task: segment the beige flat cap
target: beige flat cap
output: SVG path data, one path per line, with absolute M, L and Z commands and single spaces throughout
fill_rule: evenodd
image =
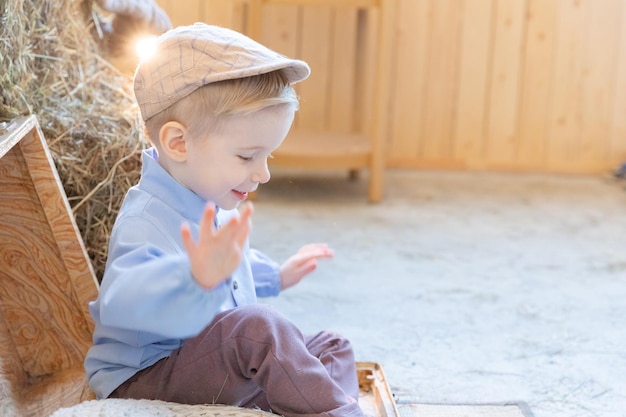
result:
M 306 62 L 288 58 L 268 48 L 240 33 L 226 28 L 199 23 L 188 26 L 180 26 L 166 32 L 156 39 L 156 53 L 151 57 L 140 62 L 134 75 L 134 92 L 144 121 L 162 111 L 206 84 L 224 80 L 248 77 L 282 69 L 288 80 L 292 84 L 306 79 L 310 74 L 310 68 Z

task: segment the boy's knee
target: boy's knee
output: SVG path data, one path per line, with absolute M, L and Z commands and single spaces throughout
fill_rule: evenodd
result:
M 271 306 L 264 304 L 254 304 L 237 307 L 237 309 L 246 319 L 246 320 L 262 322 L 271 322 L 276 321 L 287 320 L 281 313 Z
M 250 331 L 255 332 L 267 333 L 269 336 L 279 334 L 295 332 L 299 333 L 298 328 L 283 315 L 271 306 L 263 304 L 254 304 L 237 308 L 241 316 L 243 325 Z
M 338 349 L 343 350 L 352 350 L 352 346 L 350 340 L 343 336 L 338 334 L 333 334 L 333 343 Z

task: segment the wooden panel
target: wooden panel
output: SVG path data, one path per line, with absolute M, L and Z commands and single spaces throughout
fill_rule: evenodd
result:
M 371 147 L 367 137 L 355 134 L 346 134 L 326 132 L 322 135 L 308 131 L 294 130 L 280 148 L 280 152 L 276 152 L 273 159 L 269 163 L 273 165 L 300 168 L 359 169 L 369 164 Z M 308 159 L 301 156 L 307 155 Z
M 431 3 L 430 16 L 429 52 L 427 58 L 424 116 L 423 121 L 422 142 L 420 148 L 420 156 L 426 160 L 439 159 L 451 153 L 452 145 L 452 133 L 454 129 L 454 120 L 456 104 L 457 74 L 458 68 L 461 0 L 440 0 Z
M 528 16 L 526 38 L 524 53 L 522 94 L 520 108 L 519 135 L 517 153 L 517 159 L 520 164 L 525 164 L 532 169 L 539 169 L 545 163 L 547 155 L 545 138 L 548 134 L 548 117 L 550 106 L 550 85 L 554 62 L 553 58 L 555 45 L 555 23 L 558 3 L 554 1 L 530 0 L 528 7 Z
M 464 159 L 470 164 L 483 158 L 484 141 L 486 129 L 485 125 L 487 106 L 490 50 L 491 43 L 493 4 L 493 0 L 465 0 L 463 7 L 462 26 L 460 50 L 459 73 L 456 120 L 454 138 L 454 148 L 452 156 L 455 159 Z
M 492 166 L 501 166 L 512 162 L 515 158 L 518 121 L 518 110 L 521 80 L 521 52 L 523 36 L 525 9 L 524 1 L 496 0 L 495 5 L 495 18 L 493 52 L 491 59 L 491 72 L 487 134 L 486 160 Z
M 81 364 L 91 337 L 91 327 L 86 318 L 87 300 L 76 300 L 79 295 L 68 277 L 68 268 L 84 267 L 86 260 L 67 256 L 68 265 L 64 264 L 62 254 L 68 254 L 77 250 L 82 255 L 82 248 L 76 242 L 75 229 L 66 229 L 61 214 L 67 215 L 66 207 L 56 197 L 59 191 L 57 181 L 40 185 L 41 195 L 34 183 L 44 173 L 32 171 L 34 179 L 29 176 L 29 165 L 36 170 L 51 169 L 48 161 L 40 150 L 37 154 L 26 157 L 18 145 L 3 157 L 0 172 L 2 179 L 2 191 L 0 205 L 0 217 L 2 221 L 0 244 L 1 259 L 0 282 L 2 316 L 9 328 L 26 373 L 32 377 L 50 374 L 66 367 Z M 31 135 L 24 140 L 26 152 L 32 152 L 35 139 Z M 51 319 L 58 316 L 66 318 L 68 322 L 58 322 Z M 49 208 L 47 214 L 42 210 L 42 201 Z M 88 274 L 86 283 L 94 285 Z M 59 227 L 63 228 L 58 233 L 52 232 Z M 41 163 L 33 163 L 35 158 L 39 158 Z M 97 295 L 92 291 L 92 301 Z M 46 214 L 52 217 L 49 223 Z M 28 165 L 26 158 L 32 159 Z
M 310 78 L 299 87 L 302 102 L 298 120 L 298 128 L 314 131 L 324 131 L 328 129 L 329 119 L 329 92 L 331 52 L 332 35 L 331 24 L 332 8 L 328 7 L 302 8 L 302 26 L 300 30 L 300 50 L 298 56 L 308 62 L 312 69 Z
M 244 22 L 245 5 L 240 1 L 208 0 L 201 1 L 201 15 L 199 16 L 199 20 L 209 24 L 217 25 L 233 29 L 241 32 L 245 31 L 245 20 Z
M 608 160 L 609 152 L 609 145 L 611 114 L 616 68 L 616 53 L 618 49 L 620 14 L 616 12 L 623 0 L 603 0 L 589 2 L 590 11 L 589 20 L 585 37 L 582 80 L 582 122 L 581 141 L 576 152 L 576 158 L 582 162 L 591 161 Z
M 25 139 L 21 140 L 19 146 L 28 170 L 29 175 L 35 189 L 44 215 L 57 248 L 67 279 L 65 296 L 71 297 L 77 315 L 81 309 L 84 317 L 88 322 L 86 326 L 89 336 L 89 344 L 91 340 L 91 319 L 88 307 L 88 303 L 97 297 L 98 282 L 88 259 L 87 252 L 74 219 L 71 208 L 65 196 L 60 178 L 55 168 L 53 159 L 48 149 L 44 138 L 35 118 L 28 118 L 24 125 L 34 124 L 29 135 Z M 75 321 L 73 325 L 79 324 Z
M 548 149 L 548 165 L 557 168 L 566 161 L 576 160 L 574 144 L 580 143 L 580 136 L 582 129 L 582 95 L 580 82 L 583 71 L 583 59 L 587 19 L 590 1 L 559 0 L 559 12 L 557 21 L 556 36 L 557 47 L 554 55 L 555 63 L 553 68 L 551 90 L 551 104 L 549 124 Z
M 351 175 L 357 170 L 365 168 L 369 170 L 369 200 L 376 203 L 382 199 L 386 130 L 389 98 L 388 77 L 391 60 L 388 53 L 391 49 L 392 39 L 390 35 L 393 12 L 390 2 L 385 2 L 375 9 L 355 9 L 343 3 L 330 5 L 326 1 L 314 2 L 295 0 L 249 0 L 248 5 L 249 35 L 280 51 L 271 40 L 264 42 L 265 38 L 280 33 L 267 17 L 268 8 L 277 5 L 297 4 L 299 12 L 299 25 L 289 38 L 295 38 L 298 49 L 296 54 L 286 54 L 306 60 L 312 68 L 312 74 L 306 82 L 298 84 L 301 106 L 296 126 L 283 146 L 274 153 L 273 165 L 297 166 L 315 169 L 342 168 L 350 171 Z M 366 129 L 355 124 L 364 121 L 363 115 L 355 116 L 357 109 L 363 110 L 363 103 L 355 104 L 366 95 L 372 96 L 367 100 L 372 107 Z M 361 72 L 361 63 L 371 64 L 376 68 Z
M 47 415 L 56 408 L 70 405 L 81 400 L 86 392 L 83 360 L 91 341 L 93 324 L 89 315 L 87 303 L 97 298 L 97 283 L 50 154 L 34 116 L 15 121 L 8 134 L 0 138 L 0 286 L 0 348 L 2 363 L 2 379 L 9 381 L 11 392 L 1 394 L 11 396 L 15 406 L 23 410 L 24 415 Z
M 391 77 L 393 81 L 393 95 L 391 101 L 392 107 L 388 156 L 399 160 L 414 160 L 418 158 L 420 141 L 424 140 L 423 133 L 424 117 L 426 105 L 425 98 L 427 58 L 429 51 L 429 26 L 431 2 L 423 1 L 405 1 L 399 3 L 397 12 L 396 29 L 396 36 L 397 52 Z
M 333 76 L 329 78 L 328 129 L 333 132 L 348 133 L 353 132 L 357 127 L 355 117 L 356 99 L 355 90 L 357 81 L 354 76 L 358 59 L 357 54 L 358 10 L 353 8 L 337 8 L 333 10 L 331 54 L 331 67 L 330 72 Z
M 357 16 L 356 60 L 355 83 L 356 87 L 354 91 L 354 117 L 355 131 L 364 134 L 368 134 L 374 130 L 373 126 L 375 110 L 375 97 L 376 75 L 378 60 L 379 40 L 377 35 L 381 23 L 380 18 L 380 13 L 377 11 L 366 12 L 360 11 Z M 387 112 L 391 111 L 390 107 Z
M 626 49 L 626 0 L 388 0 L 396 11 L 389 73 L 391 101 L 387 146 L 387 162 L 391 167 L 491 169 L 568 172 L 576 173 L 606 171 L 626 159 Z M 371 42 L 362 42 L 372 28 L 352 16 L 350 9 L 332 12 L 322 10 L 303 12 L 306 7 L 295 7 L 290 14 L 282 12 L 272 18 L 272 10 L 285 9 L 284 5 L 267 5 L 264 39 L 284 53 L 311 61 L 313 77 L 298 87 L 304 101 L 298 118 L 308 128 L 347 130 L 351 116 L 366 108 L 363 101 L 373 99 L 372 86 L 365 90 L 360 87 L 375 62 L 372 52 Z M 218 15 L 225 13 L 225 4 L 230 4 L 234 21 L 239 21 L 237 14 L 245 14 L 244 0 L 207 0 L 204 14 L 210 15 L 209 9 L 219 7 Z M 347 68 L 354 56 L 362 69 L 351 94 Z M 346 36 L 355 21 L 358 29 L 355 43 Z M 370 116 L 354 122 L 359 130 L 374 118 Z M 188 17 L 175 22 L 194 20 Z
M 157 3 L 165 2 L 161 5 L 170 17 L 174 25 L 188 25 L 204 19 L 204 0 L 186 0 L 182 1 L 172 0 L 162 0 Z
M 268 5 L 263 8 L 263 18 L 262 33 L 258 41 L 287 56 L 301 59 L 298 35 L 298 29 L 301 25 L 301 8 L 296 6 L 282 5 Z M 298 111 L 294 123 L 294 128 L 300 125 L 299 118 L 302 112 Z M 304 84 L 300 84 L 295 86 L 298 94 L 301 95 L 300 87 Z
M 281 6 L 269 5 L 263 8 L 263 17 L 262 34 L 258 41 L 287 56 L 300 58 L 301 51 L 299 45 L 299 36 L 298 27 L 302 26 L 301 17 L 301 9 L 296 6 L 281 5 Z
M 611 132 L 609 136 L 609 163 L 613 166 L 626 162 L 626 63 L 626 53 L 618 53 L 617 57 L 615 86 L 613 99 L 614 103 L 612 114 Z M 618 47 L 623 49 L 626 45 L 626 2 L 621 2 L 619 15 L 621 23 Z
M 297 4 L 301 6 L 330 6 L 334 7 L 338 6 L 355 7 L 377 7 L 381 2 L 381 0 L 342 0 L 340 3 L 336 0 L 264 0 L 269 4 Z

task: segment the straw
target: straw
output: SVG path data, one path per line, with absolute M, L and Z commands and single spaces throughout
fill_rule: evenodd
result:
M 107 17 L 89 0 L 0 0 L 0 122 L 32 114 L 36 115 L 47 141 L 97 277 L 101 278 L 105 263 L 110 232 L 125 193 L 139 178 L 141 150 L 145 147 L 139 113 L 132 97 L 131 76 L 118 70 L 105 59 L 101 23 Z

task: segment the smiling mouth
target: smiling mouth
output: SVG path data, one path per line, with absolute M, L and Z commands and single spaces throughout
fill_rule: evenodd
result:
M 232 190 L 234 194 L 238 199 L 243 201 L 244 200 L 247 198 L 248 194 L 248 192 L 241 192 L 236 190 Z

